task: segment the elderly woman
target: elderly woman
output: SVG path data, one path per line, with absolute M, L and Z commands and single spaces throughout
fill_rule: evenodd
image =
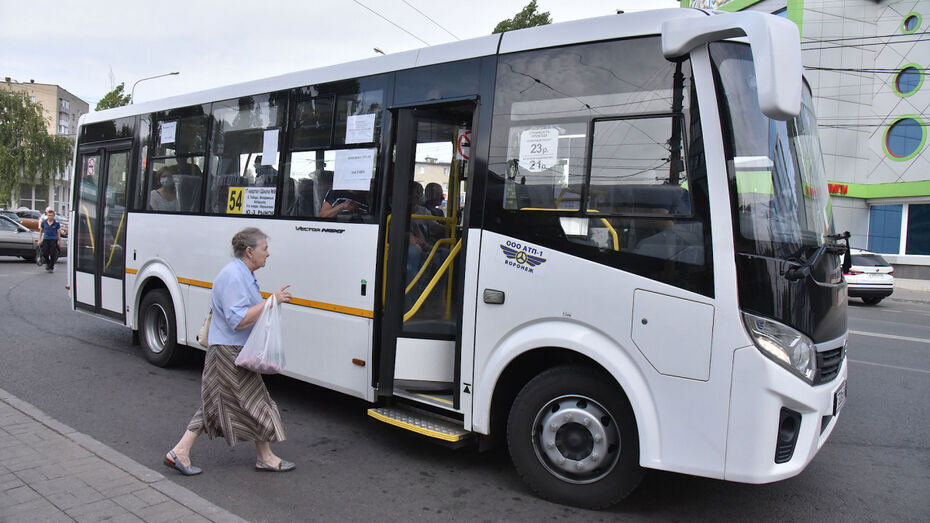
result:
M 218 436 L 224 437 L 231 447 L 240 441 L 254 441 L 257 452 L 256 470 L 282 472 L 294 469 L 295 465 L 276 456 L 270 448 L 270 443 L 284 440 L 285 436 L 280 414 L 276 404 L 270 397 L 260 375 L 235 365 L 235 361 L 260 315 L 264 304 L 253 272 L 264 266 L 269 255 L 267 237 L 260 229 L 250 227 L 240 231 L 231 239 L 235 258 L 220 271 L 213 284 L 212 295 L 213 313 L 208 338 L 210 345 L 207 351 L 202 378 L 202 404 L 192 418 L 179 442 L 165 456 L 165 464 L 185 475 L 194 475 L 203 472 L 199 467 L 191 465 L 190 450 L 200 433 L 206 432 L 212 440 Z M 289 284 L 274 293 L 279 304 L 290 301 Z

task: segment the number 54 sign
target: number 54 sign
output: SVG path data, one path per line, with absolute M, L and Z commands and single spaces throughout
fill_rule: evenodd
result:
M 226 214 L 267 215 L 273 214 L 275 205 L 276 195 L 276 187 L 248 187 L 236 186 L 234 187 L 229 187 L 226 208 Z
M 244 187 L 229 187 L 229 193 L 227 203 L 227 214 L 243 214 L 243 199 Z

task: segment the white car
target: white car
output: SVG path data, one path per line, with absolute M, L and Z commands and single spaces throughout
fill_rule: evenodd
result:
M 892 294 L 894 287 L 893 267 L 879 255 L 865 250 L 851 249 L 851 267 L 845 274 L 849 297 L 859 297 L 867 304 L 873 305 L 878 303 L 886 297 Z

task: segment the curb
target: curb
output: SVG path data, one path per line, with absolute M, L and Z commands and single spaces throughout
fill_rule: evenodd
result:
M 217 522 L 245 522 L 247 521 L 208 501 L 189 490 L 169 480 L 164 476 L 93 438 L 57 421 L 34 406 L 0 388 L 0 400 L 41 424 L 56 432 L 105 461 L 118 468 L 185 507 L 209 520 Z

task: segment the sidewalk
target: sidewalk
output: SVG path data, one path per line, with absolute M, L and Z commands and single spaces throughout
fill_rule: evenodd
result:
M 85 521 L 154 522 L 174 521 L 193 522 L 239 522 L 243 520 L 92 438 L 56 421 L 31 405 L 0 389 L 0 523 Z
M 894 300 L 913 301 L 926 302 L 930 302 L 930 280 L 900 279 L 896 277 L 894 287 L 894 293 L 887 299 Z

